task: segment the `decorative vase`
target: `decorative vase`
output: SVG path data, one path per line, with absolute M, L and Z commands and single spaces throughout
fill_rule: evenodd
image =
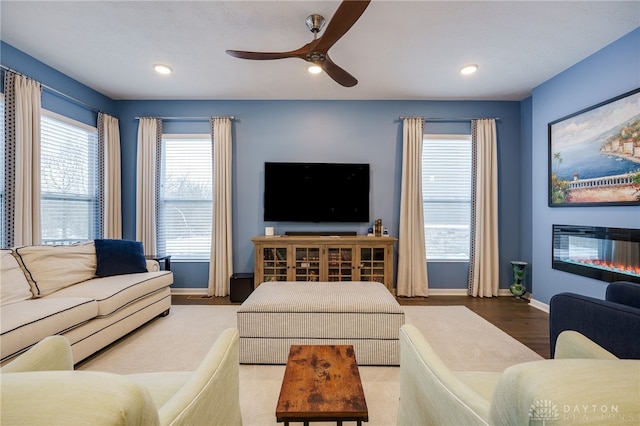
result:
M 525 294 L 526 290 L 524 283 L 525 270 L 528 265 L 528 262 L 518 261 L 511 261 L 511 264 L 513 272 L 513 283 L 510 287 L 511 293 L 517 298 L 521 298 L 522 295 Z

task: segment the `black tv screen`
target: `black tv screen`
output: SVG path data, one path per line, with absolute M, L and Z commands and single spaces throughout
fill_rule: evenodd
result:
M 327 163 L 305 163 L 265 162 L 264 221 L 315 222 L 369 222 L 369 164 Z

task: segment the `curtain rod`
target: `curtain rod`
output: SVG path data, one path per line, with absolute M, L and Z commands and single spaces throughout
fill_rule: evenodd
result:
M 143 118 L 156 118 L 169 121 L 173 120 L 196 121 L 207 121 L 211 119 L 212 118 L 229 118 L 230 120 L 234 120 L 236 116 L 219 117 L 221 116 L 210 116 L 206 117 L 203 116 L 199 117 L 135 117 L 136 120 L 139 120 Z
M 38 82 L 44 90 L 45 89 L 55 95 L 62 97 L 73 102 L 78 105 L 82 106 L 89 109 L 91 111 L 97 113 L 101 112 L 102 110 L 75 98 L 49 86 L 42 83 L 38 81 Z M 25 74 L 12 69 L 0 63 L 0 68 L 33 80 L 37 81 L 31 77 Z
M 499 117 L 477 117 L 473 118 L 465 117 L 418 117 L 400 116 L 399 119 L 402 120 L 408 118 L 421 118 L 425 121 L 469 121 L 481 119 L 492 119 L 499 120 Z

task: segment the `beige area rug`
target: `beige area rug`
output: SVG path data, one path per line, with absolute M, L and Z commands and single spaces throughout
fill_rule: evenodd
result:
M 236 312 L 239 306 L 224 306 L 172 305 L 170 316 L 157 319 L 127 336 L 80 364 L 76 369 L 112 372 L 120 374 L 161 371 L 190 371 L 196 368 L 222 330 L 236 326 Z M 542 359 L 540 356 L 465 307 L 461 306 L 403 306 L 406 316 L 406 322 L 415 325 L 425 336 L 450 369 L 460 371 L 501 371 L 513 364 Z M 240 365 L 240 394 L 243 423 L 248 426 L 276 425 L 275 411 L 285 366 Z M 360 371 L 369 412 L 369 426 L 390 426 L 395 424 L 398 407 L 399 385 L 399 368 L 362 366 Z

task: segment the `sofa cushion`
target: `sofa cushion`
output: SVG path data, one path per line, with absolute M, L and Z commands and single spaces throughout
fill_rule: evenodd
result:
M 556 342 L 560 333 L 565 330 L 577 331 L 618 358 L 635 359 L 640 359 L 640 309 L 622 304 L 574 293 L 565 292 L 554 295 L 551 299 L 549 305 L 549 323 L 550 353 L 551 357 L 555 357 Z
M 96 262 L 95 247 L 93 242 L 88 242 L 62 246 L 43 245 L 18 247 L 14 249 L 24 271 L 34 297 L 41 297 L 52 293 L 58 290 L 77 283 L 93 278 L 96 271 Z
M 158 411 L 146 389 L 131 382 L 127 377 L 108 373 L 89 371 L 46 371 L 42 372 L 7 373 L 2 375 L 3 398 L 2 403 L 2 423 L 13 425 L 137 425 L 152 426 L 159 425 Z
M 83 297 L 95 299 L 98 306 L 98 317 L 107 316 L 130 304 L 172 284 L 173 278 L 171 271 L 161 271 L 159 272 L 149 272 L 137 274 L 130 274 L 99 278 L 95 278 L 61 290 L 48 296 L 47 298 L 70 297 Z
M 640 286 L 636 283 L 621 281 L 617 281 L 609 284 L 606 290 L 605 300 L 640 309 Z
M 490 410 L 490 425 L 516 425 L 553 424 L 608 425 L 621 424 L 638 424 L 640 414 L 640 360 L 565 359 L 556 359 L 523 363 L 508 367 L 501 376 L 495 391 Z
M 110 239 L 96 239 L 95 244 L 97 260 L 97 267 L 96 276 L 103 277 L 126 274 L 147 272 L 146 264 L 146 260 L 142 243 L 137 241 Z
M 47 336 L 60 334 L 89 320 L 96 317 L 98 310 L 97 302 L 90 298 L 38 298 L 3 306 L 0 312 L 0 336 L 2 340 L 0 351 L 2 359 L 18 353 L 36 343 Z
M 147 389 L 156 407 L 161 408 L 179 391 L 183 388 L 194 375 L 193 371 L 176 371 L 174 372 L 157 372 L 133 374 L 128 374 L 127 378 L 142 387 Z
M 492 399 L 499 380 L 502 373 L 493 372 L 471 371 L 453 371 L 454 375 L 482 397 L 489 401 Z
M 12 250 L 6 249 L 0 250 L 0 305 L 4 305 L 30 299 L 33 297 L 29 284 L 14 255 Z

